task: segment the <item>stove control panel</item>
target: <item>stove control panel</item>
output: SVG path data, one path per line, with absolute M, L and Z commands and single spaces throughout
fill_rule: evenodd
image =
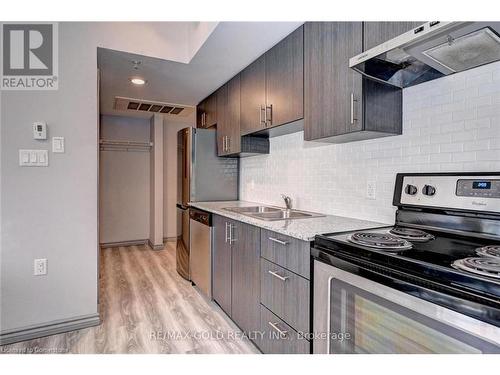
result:
M 398 189 L 395 198 L 394 205 L 399 206 L 411 206 L 437 208 L 463 209 L 468 210 L 486 212 L 495 212 L 500 213 L 500 175 L 492 175 L 468 174 L 464 175 L 456 174 L 423 174 L 402 174 L 398 175 Z
M 500 198 L 500 179 L 495 180 L 477 179 L 459 179 L 457 183 L 456 195 L 464 197 L 472 197 L 495 198 Z

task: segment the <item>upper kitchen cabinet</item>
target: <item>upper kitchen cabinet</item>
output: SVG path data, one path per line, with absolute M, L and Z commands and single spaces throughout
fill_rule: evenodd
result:
M 218 115 L 217 134 L 217 148 L 218 156 L 222 156 L 226 154 L 226 138 L 229 131 L 229 126 L 226 120 L 226 109 L 228 100 L 227 89 L 228 84 L 227 83 L 222 86 L 215 92 L 216 100 L 216 110 Z
M 263 55 L 255 61 L 240 73 L 241 93 L 241 114 L 240 118 L 241 124 L 241 136 L 265 129 L 266 125 L 264 121 L 264 114 L 266 103 L 266 74 L 265 55 Z
M 241 134 L 244 135 L 261 131 L 298 120 L 303 118 L 303 80 L 304 76 L 303 55 L 304 51 L 303 36 L 304 29 L 302 25 L 241 72 Z
M 265 117 L 266 127 L 274 127 L 295 121 L 303 118 L 304 72 L 303 56 L 304 52 L 304 27 L 301 26 L 275 46 L 265 53 L 266 83 L 266 106 Z
M 218 118 L 217 132 L 218 146 L 218 155 L 223 156 L 241 153 L 240 119 L 240 75 L 238 74 L 217 91 L 217 113 L 221 115 Z
M 208 128 L 213 126 L 217 124 L 217 97 L 216 93 L 213 93 L 197 105 L 197 128 Z
M 304 35 L 305 86 L 304 129 L 304 140 L 318 140 L 337 143 L 401 134 L 402 128 L 402 91 L 398 88 L 365 79 L 360 74 L 349 68 L 349 59 L 363 51 L 363 22 L 312 22 L 305 24 Z
M 363 22 L 364 30 L 363 50 L 367 50 L 398 36 L 426 22 L 423 21 L 419 22 L 411 21 L 405 22 Z
M 269 153 L 269 141 L 266 137 L 248 136 L 241 136 L 240 132 L 241 120 L 241 79 L 239 73 L 223 86 L 216 92 L 217 98 L 217 144 L 219 156 L 234 157 L 242 157 Z

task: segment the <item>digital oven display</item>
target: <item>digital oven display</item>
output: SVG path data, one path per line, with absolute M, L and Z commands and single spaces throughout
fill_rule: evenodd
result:
M 476 189 L 487 190 L 491 189 L 491 182 L 489 181 L 473 181 L 472 185 L 473 189 Z

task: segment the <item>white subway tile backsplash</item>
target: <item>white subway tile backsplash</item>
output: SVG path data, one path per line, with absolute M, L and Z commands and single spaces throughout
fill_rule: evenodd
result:
M 479 140 L 475 141 L 465 142 L 463 145 L 464 150 L 467 151 L 473 151 L 488 150 L 489 148 L 489 140 Z
M 392 198 L 395 176 L 397 172 L 500 171 L 500 63 L 495 63 L 409 88 L 403 91 L 403 134 L 399 136 L 341 144 L 325 144 L 304 141 L 302 132 L 271 138 L 271 154 L 241 159 L 240 166 L 240 198 L 244 200 L 281 205 L 280 192 L 291 195 L 297 208 L 321 212 L 381 221 L 391 223 L 395 219 Z M 376 183 L 376 199 L 366 199 L 368 181 Z

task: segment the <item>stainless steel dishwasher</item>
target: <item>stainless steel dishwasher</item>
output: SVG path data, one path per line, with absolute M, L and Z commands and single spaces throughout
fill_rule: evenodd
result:
M 191 280 L 204 295 L 211 299 L 212 297 L 211 277 L 212 263 L 212 237 L 213 233 L 212 220 L 212 214 L 194 208 L 190 208 L 190 257 L 190 268 Z

